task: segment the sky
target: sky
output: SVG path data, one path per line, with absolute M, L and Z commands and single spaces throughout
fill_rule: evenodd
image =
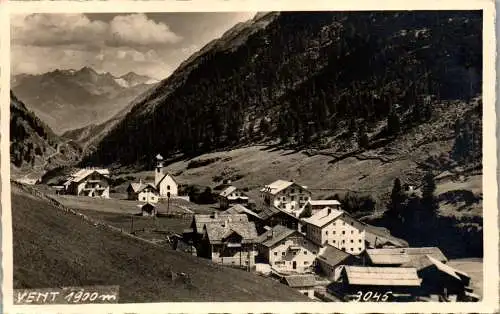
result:
M 213 39 L 218 38 L 235 24 L 252 18 L 256 12 L 221 12 L 213 13 L 201 12 L 185 13 L 121 13 L 73 14 L 51 14 L 11 15 L 11 70 L 13 75 L 24 73 L 33 74 L 45 73 L 57 69 L 79 69 L 87 65 L 99 72 L 109 72 L 118 77 L 131 71 L 158 79 L 163 79 L 172 73 L 180 63 Z

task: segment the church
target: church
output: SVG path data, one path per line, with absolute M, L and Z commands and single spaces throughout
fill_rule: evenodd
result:
M 164 170 L 164 161 L 162 156 L 159 153 L 156 157 L 155 175 L 155 179 L 154 183 L 141 182 L 137 183 L 130 183 L 127 190 L 129 199 L 133 200 L 146 201 L 156 203 L 158 198 L 172 198 L 178 196 L 178 183 L 171 174 Z
M 164 161 L 162 156 L 159 153 L 156 157 L 157 164 L 156 162 L 155 177 L 155 186 L 159 193 L 160 198 L 174 197 L 178 195 L 178 184 L 172 175 L 164 170 Z

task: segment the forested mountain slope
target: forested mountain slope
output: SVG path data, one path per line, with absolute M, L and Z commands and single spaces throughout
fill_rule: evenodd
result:
M 187 60 L 169 77 L 161 82 L 118 123 L 100 143 L 94 153 L 86 158 L 84 163 L 103 164 L 147 164 L 151 156 L 159 152 L 166 155 L 178 152 L 193 154 L 233 147 L 237 144 L 276 140 L 283 146 L 290 145 L 297 148 L 318 147 L 330 147 L 339 152 L 346 152 L 359 146 L 367 147 L 379 139 L 395 136 L 432 118 L 434 104 L 449 99 L 469 100 L 472 96 L 481 93 L 482 61 L 482 21 L 481 12 L 447 12 L 292 12 L 260 14 L 252 21 L 240 24 Z M 385 128 L 386 120 L 391 125 Z

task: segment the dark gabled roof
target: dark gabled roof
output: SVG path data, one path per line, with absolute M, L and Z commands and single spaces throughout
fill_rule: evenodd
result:
M 242 240 L 242 243 L 253 243 L 257 237 L 257 233 L 255 225 L 253 222 L 247 222 L 223 222 L 215 223 L 217 222 L 209 223 L 205 224 L 204 229 L 208 238 L 208 239 L 211 244 L 217 244 L 222 243 L 223 240 L 232 234 L 235 233 L 241 236 Z
M 277 225 L 272 228 L 273 229 L 268 230 L 262 234 L 257 238 L 257 242 L 267 247 L 271 247 L 282 240 L 295 233 L 299 234 L 297 231 L 293 230 L 281 225 Z
M 258 214 L 261 220 L 266 220 L 273 216 L 281 213 L 285 214 L 290 217 L 296 220 L 298 220 L 298 218 L 274 206 L 263 206 L 261 211 Z
M 222 212 L 222 214 L 245 214 L 253 216 L 257 218 L 260 218 L 259 215 L 251 210 L 240 204 L 235 204 L 235 205 L 226 210 L 227 211 Z
M 386 240 L 384 241 L 390 243 L 391 243 L 397 246 L 403 247 L 407 247 L 409 246 L 408 242 L 402 239 L 395 237 L 391 235 L 389 230 L 385 228 L 381 227 L 377 227 L 372 225 L 367 224 L 363 224 L 365 225 L 365 232 L 370 233 L 379 237 Z
M 178 184 L 177 180 L 175 179 L 173 175 L 168 172 L 166 172 L 163 177 L 162 177 L 158 183 L 158 185 L 168 176 L 170 176 L 176 185 L 177 184 Z
M 337 248 L 328 244 L 324 250 L 318 255 L 318 259 L 322 261 L 331 266 L 336 266 L 340 264 L 348 258 L 352 256 L 352 255 Z
M 315 276 L 311 274 L 306 274 L 308 275 L 293 275 L 284 277 L 284 281 L 285 281 L 287 285 L 293 288 L 304 287 L 314 287 L 316 284 Z
M 205 224 L 214 223 L 220 223 L 225 221 L 238 222 L 248 222 L 248 218 L 246 214 L 231 214 L 217 213 L 216 216 L 208 214 L 195 214 L 193 217 L 193 221 L 195 222 L 197 231 L 201 233 Z
M 157 192 L 157 190 L 156 186 L 152 183 L 146 183 L 140 182 L 138 183 L 134 182 L 129 184 L 129 188 L 131 188 L 134 193 L 138 193 L 140 192 L 147 187 L 149 187 L 153 189 L 153 190 Z

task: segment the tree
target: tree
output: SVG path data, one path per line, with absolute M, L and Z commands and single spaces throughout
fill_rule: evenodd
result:
M 310 207 L 311 206 L 306 206 L 302 212 L 300 213 L 299 218 L 307 218 L 312 216 L 312 211 Z
M 361 126 L 358 131 L 358 144 L 360 148 L 367 148 L 369 145 L 369 140 L 368 136 L 366 132 L 366 128 L 363 126 Z
M 436 186 L 433 174 L 431 172 L 427 172 L 423 177 L 422 192 L 422 198 L 421 203 L 423 207 L 422 209 L 426 212 L 430 214 L 435 215 L 439 207 L 438 201 L 435 195 Z
M 393 188 L 392 188 L 390 201 L 387 207 L 388 207 L 387 215 L 393 218 L 400 220 L 403 218 L 402 213 L 403 215 L 403 209 L 404 205 L 403 204 L 405 200 L 405 195 L 404 195 L 400 179 L 396 178 L 394 181 Z
M 400 123 L 400 119 L 396 112 L 392 111 L 391 111 L 388 116 L 387 119 L 387 127 L 389 134 L 394 135 L 395 135 L 399 134 L 401 127 Z

